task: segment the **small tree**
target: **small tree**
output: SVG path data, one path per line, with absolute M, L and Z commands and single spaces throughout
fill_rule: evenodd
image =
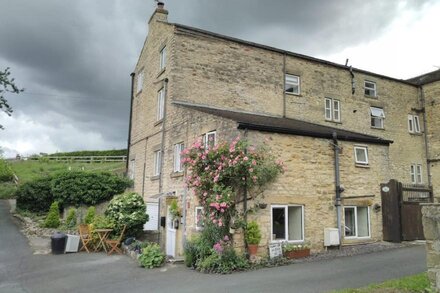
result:
M 44 227 L 49 228 L 55 228 L 59 227 L 60 223 L 60 217 L 59 206 L 57 202 L 53 202 L 50 207 L 49 212 L 44 223 Z
M 9 116 L 11 116 L 12 112 L 13 112 L 5 97 L 4 98 L 4 93 L 8 92 L 17 94 L 23 91 L 25 89 L 21 89 L 16 86 L 14 78 L 10 78 L 10 69 L 9 67 L 4 70 L 5 71 L 0 71 L 0 110 L 7 114 Z M 4 129 L 2 125 L 0 125 L 0 129 Z
M 96 208 L 93 206 L 92 206 L 88 208 L 86 214 L 85 219 L 85 223 L 87 224 L 91 224 L 94 220 L 96 213 Z
M 72 228 L 76 226 L 77 222 L 76 213 L 76 209 L 74 208 L 70 208 L 68 211 L 68 213 L 66 219 L 66 223 L 67 227 Z

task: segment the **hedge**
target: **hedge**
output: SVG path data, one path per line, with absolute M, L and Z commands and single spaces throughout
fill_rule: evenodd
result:
M 62 205 L 78 205 L 82 204 L 87 205 L 95 205 L 101 202 L 111 199 L 114 195 L 122 193 L 131 185 L 131 181 L 127 179 L 119 177 L 110 173 L 69 172 L 57 175 L 52 181 L 52 188 L 51 188 L 54 198 Z
M 17 208 L 33 212 L 47 212 L 49 209 L 52 202 L 54 201 L 51 189 L 51 183 L 52 177 L 44 177 L 23 184 L 19 187 L 15 193 L 16 198 L 16 202 Z
M 80 205 L 95 205 L 110 199 L 115 195 L 123 193 L 127 187 L 131 186 L 131 181 L 127 179 L 119 177 L 110 173 L 101 173 L 79 172 L 67 172 L 48 177 L 38 179 L 25 183 L 19 187 L 15 194 L 17 198 L 17 208 L 34 212 L 48 212 L 51 202 L 56 201 L 62 206 L 71 205 L 79 206 Z
M 3 159 L 0 159 L 0 182 L 12 182 L 13 180 L 13 172 L 11 168 L 7 162 Z
M 126 156 L 128 152 L 127 153 L 127 149 L 121 149 L 117 150 L 112 150 L 92 151 L 94 150 L 86 151 L 85 151 L 63 152 L 50 154 L 49 156 L 63 157 L 78 156 Z

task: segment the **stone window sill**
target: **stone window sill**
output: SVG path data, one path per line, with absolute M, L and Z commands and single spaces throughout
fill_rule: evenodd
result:
M 151 181 L 159 180 L 160 179 L 160 175 L 156 175 L 151 177 L 150 178 Z
M 293 96 L 302 97 L 301 93 L 296 94 L 296 93 L 285 92 L 286 96 L 287 95 Z
M 163 119 L 159 120 L 154 123 L 154 126 L 158 126 L 158 125 L 163 123 Z
M 374 99 L 378 100 L 379 98 L 380 97 L 376 95 L 376 96 L 365 95 L 364 93 L 364 96 L 365 98 Z
M 166 71 L 166 67 L 165 67 L 161 70 L 160 71 L 157 76 L 156 78 L 158 78 Z
M 365 164 L 355 163 L 355 167 L 364 168 L 370 168 L 370 165 L 369 164 Z
M 183 176 L 184 174 L 184 172 L 182 171 L 178 172 L 175 172 L 171 173 L 170 177 L 173 178 L 178 178 Z
M 325 122 L 333 123 L 334 124 L 338 124 L 342 125 L 342 122 L 341 121 L 337 121 L 325 119 Z
M 410 135 L 415 136 L 421 136 L 424 134 L 421 132 L 409 132 Z
M 378 130 L 386 131 L 385 130 L 385 128 L 375 127 L 371 126 L 371 129 Z

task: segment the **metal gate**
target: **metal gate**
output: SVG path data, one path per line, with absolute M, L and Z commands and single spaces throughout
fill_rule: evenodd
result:
M 415 240 L 420 240 L 424 239 L 421 208 L 420 203 L 424 203 L 433 202 L 433 198 L 432 187 L 417 185 L 405 185 L 394 179 L 385 184 L 381 184 L 382 213 L 383 223 L 383 237 L 384 241 L 397 242 Z

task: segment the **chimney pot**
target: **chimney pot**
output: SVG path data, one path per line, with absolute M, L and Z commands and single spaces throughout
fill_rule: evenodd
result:
M 164 9 L 164 2 L 160 2 L 160 0 L 157 4 L 158 8 L 160 9 Z

